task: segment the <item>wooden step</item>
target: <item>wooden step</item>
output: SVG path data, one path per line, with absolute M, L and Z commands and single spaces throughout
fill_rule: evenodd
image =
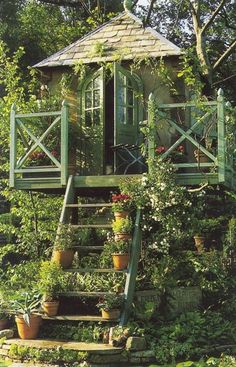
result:
M 72 272 L 81 273 L 127 273 L 127 269 L 121 270 L 117 270 L 112 268 L 108 269 L 89 268 L 72 268 L 70 269 L 66 269 L 63 271 L 74 273 Z
M 117 322 L 120 320 L 118 319 L 108 320 L 104 319 L 100 316 L 92 315 L 59 315 L 51 317 L 50 317 L 46 315 L 42 315 L 42 318 L 45 320 L 65 321 L 81 321 L 104 322 Z
M 104 247 L 104 246 L 73 246 L 73 248 L 80 252 L 91 252 L 102 251 Z
M 70 297 L 94 297 L 94 298 L 98 297 L 102 297 L 109 294 L 109 295 L 113 295 L 115 296 L 120 295 L 118 296 L 123 297 L 124 295 L 124 293 L 120 293 L 118 294 L 114 292 L 101 292 L 103 291 L 95 292 L 77 291 L 66 291 L 68 292 L 64 292 L 60 293 L 61 296 Z
M 69 208 L 92 208 L 90 209 L 95 208 L 101 208 L 105 207 L 108 208 L 112 207 L 112 203 L 98 203 L 94 204 L 90 203 L 92 204 L 67 204 L 66 207 Z
M 105 223 L 103 224 L 83 224 L 71 225 L 71 227 L 76 229 L 79 228 L 110 228 L 108 229 L 112 228 L 112 224 L 109 224 Z

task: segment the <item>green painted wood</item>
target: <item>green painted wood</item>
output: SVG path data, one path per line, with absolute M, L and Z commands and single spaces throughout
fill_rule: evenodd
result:
M 76 229 L 77 228 L 109 228 L 107 229 L 112 228 L 112 224 L 78 224 L 76 225 L 72 225 L 72 227 Z
M 95 292 L 78 291 L 74 290 L 76 291 L 72 291 L 64 292 L 60 293 L 61 296 L 74 297 L 92 297 L 90 298 L 97 297 L 102 297 L 108 294 L 111 295 L 120 295 L 118 296 L 122 297 L 125 295 L 122 293 L 118 294 L 113 292 L 99 292 L 101 291 Z
M 148 105 L 148 127 L 149 131 L 148 138 L 148 163 L 149 171 L 151 170 L 152 162 L 155 156 L 155 137 L 154 139 L 155 133 L 154 129 L 155 121 L 155 107 L 156 109 L 155 103 L 154 96 L 152 92 L 149 96 Z
M 78 246 L 74 245 L 73 248 L 74 249 L 75 249 L 79 252 L 93 252 L 102 251 L 104 248 L 104 246 Z
M 61 183 L 62 185 L 66 185 L 68 174 L 68 113 L 69 115 L 68 109 L 68 105 L 66 101 L 64 101 L 62 106 L 61 119 Z
M 51 131 L 58 123 L 60 121 L 60 117 L 57 117 L 53 122 L 39 138 L 38 138 L 32 133 L 30 129 L 26 127 L 24 123 L 20 120 L 16 118 L 17 125 L 21 127 L 30 137 L 35 143 L 34 143 L 22 158 L 21 157 L 19 161 L 17 164 L 17 168 L 20 168 L 32 152 L 38 147 L 40 147 L 55 165 L 60 168 L 60 163 L 51 153 L 42 143 L 43 140 Z
M 224 94 L 222 89 L 219 89 L 218 93 L 217 102 L 217 117 L 218 137 L 218 167 L 219 165 L 218 172 L 219 182 L 224 182 L 225 180 L 225 165 L 226 155 L 225 148 L 226 150 L 225 137 L 225 123 L 224 125 L 225 119 L 225 109 Z
M 141 215 L 141 211 L 139 208 L 137 211 L 134 229 L 131 252 L 131 257 L 127 274 L 125 287 L 124 294 L 125 299 L 125 303 L 123 311 L 121 315 L 120 325 L 123 326 L 127 323 L 131 309 L 134 295 L 135 291 L 136 279 L 138 268 L 138 263 L 140 258 L 141 248 L 141 229 L 140 225 Z
M 99 208 L 108 207 L 108 208 L 112 207 L 112 203 L 99 203 L 95 204 L 68 204 L 67 207 L 72 208 L 89 208 L 87 209 L 91 208 L 91 209 L 95 208 Z
M 73 175 L 69 176 L 69 177 L 67 185 L 63 203 L 62 209 L 59 222 L 61 224 L 69 223 L 69 219 L 70 219 L 69 213 L 67 209 L 67 205 L 74 202 L 75 193 L 74 190 L 73 179 Z
M 65 269 L 65 272 L 76 273 L 127 273 L 127 270 L 117 270 L 112 268 L 108 269 L 104 269 L 86 268 L 72 268 L 70 269 Z
M 15 121 L 16 107 L 15 103 L 14 103 L 11 108 L 10 119 L 10 180 L 9 184 L 11 188 L 14 188 L 15 186 L 15 174 L 14 169 L 15 171 L 16 155 L 17 139 L 16 126 Z
M 93 188 L 100 187 L 98 188 L 115 187 L 113 188 L 118 187 L 122 179 L 123 180 L 125 179 L 123 178 L 134 177 L 140 178 L 143 176 L 141 175 L 103 175 L 99 176 L 75 176 L 74 182 L 75 186 L 76 187 Z
M 179 103 L 161 104 L 160 103 L 159 108 L 164 109 L 177 108 L 181 108 L 181 107 L 185 108 L 190 107 L 196 107 L 196 103 L 192 102 L 188 102 L 184 103 Z M 217 102 L 215 101 L 210 101 L 206 102 L 201 102 L 201 105 L 206 106 L 216 106 L 217 104 Z
M 15 169 L 15 173 L 38 173 L 53 172 L 51 173 L 55 172 L 59 172 L 61 171 L 60 168 L 54 168 L 53 166 L 49 167 L 40 168 L 40 166 L 38 167 L 25 168 L 19 169 Z
M 44 320 L 48 320 L 53 321 L 53 320 L 58 321 L 75 321 L 102 322 L 107 323 L 116 322 L 120 320 L 118 319 L 108 320 L 104 319 L 100 316 L 90 315 L 59 315 L 51 317 L 44 315 L 42 315 L 42 319 Z
M 27 118 L 40 117 L 55 116 L 59 116 L 61 115 L 61 111 L 54 111 L 50 112 L 42 112 L 32 113 L 20 114 L 16 114 L 16 118 Z

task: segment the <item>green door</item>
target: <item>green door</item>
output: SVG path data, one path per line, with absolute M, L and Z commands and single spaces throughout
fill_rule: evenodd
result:
M 104 76 L 103 67 L 86 80 L 82 88 L 82 109 L 79 150 L 80 152 L 80 171 L 81 175 L 103 175 L 104 165 Z
M 114 66 L 114 96 L 115 100 L 114 109 L 114 145 L 125 144 L 134 145 L 139 144 L 138 134 L 139 130 L 138 124 L 142 117 L 140 111 L 141 109 L 138 105 L 138 94 L 139 96 L 141 91 L 140 85 L 137 81 L 137 76 L 132 75 L 129 71 L 120 66 L 119 64 L 115 63 Z M 126 162 L 122 165 L 123 160 L 127 159 L 127 164 L 133 160 L 132 156 L 128 152 L 116 151 L 114 159 L 114 170 L 116 173 L 121 173 L 124 171 Z M 141 153 L 137 151 L 132 151 L 133 156 Z M 119 171 L 120 166 L 120 172 Z

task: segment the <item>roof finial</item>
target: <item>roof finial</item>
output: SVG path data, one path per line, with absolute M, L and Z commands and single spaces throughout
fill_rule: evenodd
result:
M 123 4 L 125 11 L 130 12 L 131 12 L 132 8 L 132 4 L 133 6 L 132 1 L 133 0 L 124 0 Z

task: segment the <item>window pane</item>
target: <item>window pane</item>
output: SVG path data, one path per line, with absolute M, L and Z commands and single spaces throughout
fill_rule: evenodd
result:
M 89 83 L 87 86 L 86 90 L 92 90 L 92 81 L 90 82 Z
M 127 110 L 127 124 L 132 125 L 133 125 L 133 107 L 128 107 Z
M 92 111 L 86 111 L 85 114 L 85 125 L 87 126 L 91 126 L 92 124 Z
M 120 87 L 118 91 L 118 101 L 117 99 L 118 106 L 123 106 L 125 103 L 125 89 L 122 87 Z
M 100 105 L 100 90 L 94 90 L 94 107 L 99 107 Z
M 100 76 L 99 76 L 95 78 L 94 81 L 94 89 L 100 89 L 100 79 L 101 81 Z
M 93 112 L 93 119 L 94 125 L 99 125 L 100 123 L 100 109 L 95 109 Z
M 91 108 L 92 106 L 92 92 L 88 91 L 85 93 L 85 107 L 87 108 Z
M 124 74 L 123 76 L 123 74 L 119 72 L 118 75 L 118 79 L 120 87 L 121 86 L 125 86 L 126 84 L 126 78 Z
M 124 107 L 119 106 L 118 109 L 118 123 L 122 124 L 126 124 L 125 114 L 126 110 L 126 108 Z
M 128 105 L 134 106 L 133 105 L 133 90 L 129 88 L 127 92 L 128 101 Z

